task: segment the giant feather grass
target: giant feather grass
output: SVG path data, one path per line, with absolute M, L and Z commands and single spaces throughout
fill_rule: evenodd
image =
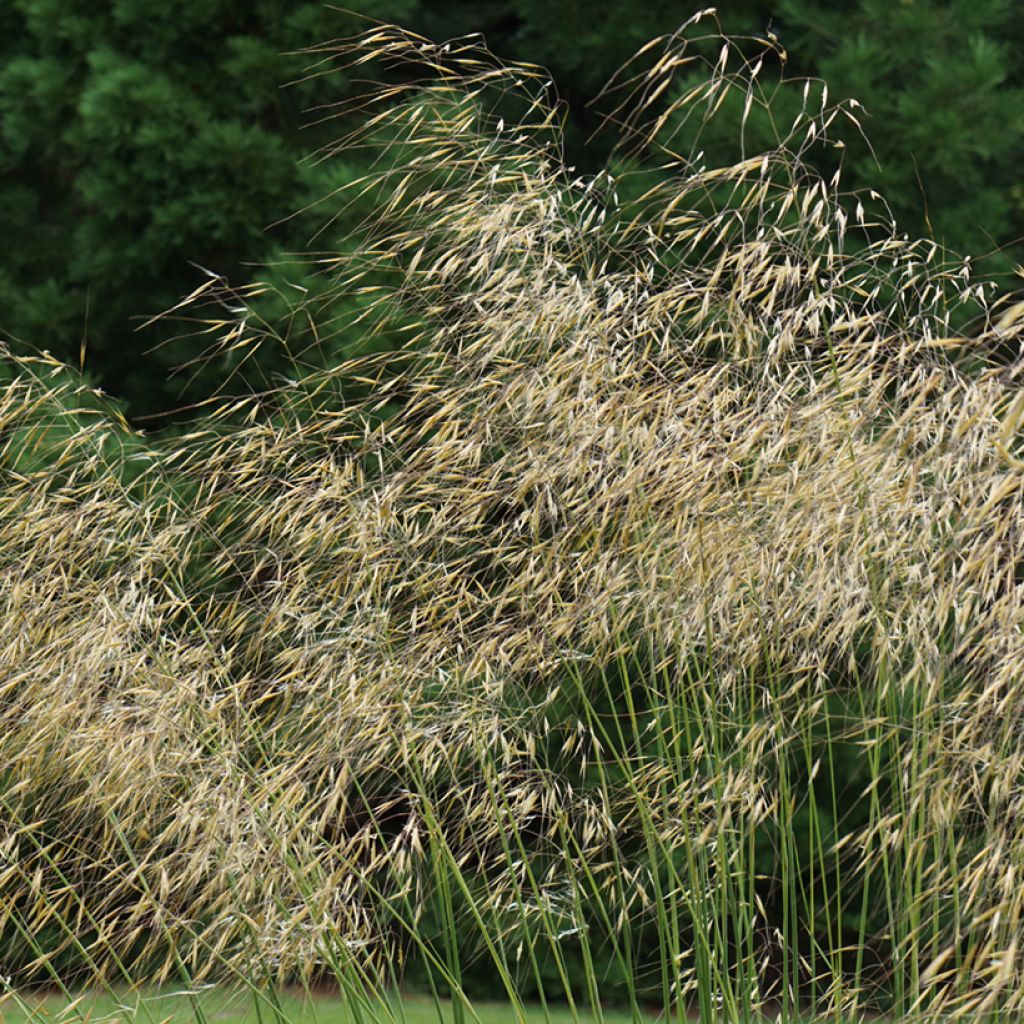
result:
M 392 61 L 405 82 L 368 99 L 362 127 L 337 146 L 380 146 L 377 172 L 355 187 L 377 212 L 322 268 L 332 285 L 296 308 L 324 343 L 344 327 L 405 337 L 403 346 L 231 400 L 173 440 L 142 438 L 51 360 L 7 359 L 12 379 L 0 400 L 4 471 L 0 639 L 0 926 L 10 998 L 35 981 L 74 986 L 225 983 L 251 992 L 262 1019 L 283 1019 L 280 985 L 332 982 L 354 1022 L 402 1019 L 393 988 L 416 981 L 463 1024 L 482 995 L 501 995 L 521 1021 L 531 998 L 601 1021 L 605 1005 L 703 1020 L 1015 1017 L 1021 1010 L 1022 645 L 1020 396 L 1015 372 L 989 355 L 1016 342 L 1020 311 L 930 242 L 912 242 L 804 163 L 808 147 L 832 143 L 855 106 L 809 107 L 771 150 L 716 169 L 674 149 L 680 116 L 712 117 L 730 92 L 765 102 L 751 45 L 701 35 L 700 19 L 637 56 L 614 114 L 630 152 L 663 164 L 656 184 L 624 201 L 561 163 L 558 108 L 541 68 L 501 65 L 474 39 L 441 46 L 391 27 L 319 49 L 319 61 Z M 260 287 L 232 293 L 205 288 L 192 315 L 223 349 L 276 344 L 275 327 L 246 314 Z M 705 62 L 701 87 L 673 92 L 673 75 Z

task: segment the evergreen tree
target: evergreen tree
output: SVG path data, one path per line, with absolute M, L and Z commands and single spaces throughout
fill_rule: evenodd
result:
M 257 273 L 250 267 L 310 246 L 324 211 L 284 219 L 362 172 L 358 151 L 313 166 L 301 159 L 342 130 L 335 122 L 303 130 L 307 111 L 362 91 L 383 69 L 359 68 L 281 88 L 301 75 L 310 58 L 294 51 L 365 28 L 365 20 L 308 0 L 184 0 L 170 7 L 139 0 L 8 0 L 0 9 L 0 325 L 17 346 L 47 350 L 77 364 L 83 352 L 86 372 L 138 416 L 206 397 L 233 369 L 209 364 L 190 385 L 186 374 L 167 381 L 168 369 L 203 352 L 203 339 L 168 341 L 181 327 L 167 322 L 137 333 L 140 320 L 170 306 L 205 280 L 202 266 L 240 285 Z M 903 229 L 977 256 L 1002 247 L 999 257 L 979 262 L 987 272 L 1006 271 L 1024 259 L 1024 190 L 1016 173 L 1024 123 L 1024 8 L 1010 0 L 857 0 L 841 5 L 819 0 L 736 0 L 718 10 L 722 28 L 730 33 L 775 33 L 788 52 L 787 75 L 823 77 L 833 100 L 851 96 L 863 104 L 867 145 L 849 130 L 842 158 L 846 188 L 875 188 L 885 196 Z M 605 162 L 614 139 L 614 128 L 584 145 L 613 103 L 586 103 L 634 51 L 652 37 L 673 31 L 698 9 L 687 0 L 662 0 L 638 6 L 600 0 L 552 5 L 531 0 L 360 0 L 347 5 L 439 40 L 479 31 L 499 57 L 544 64 L 567 107 L 566 140 L 568 161 L 592 173 Z M 743 110 L 725 108 L 700 140 L 709 161 L 733 158 Z M 784 89 L 772 100 L 782 122 L 800 98 Z M 771 125 L 755 111 L 745 129 L 751 147 Z M 336 337 L 328 359 L 352 350 L 359 338 Z M 264 374 L 274 371 L 273 353 L 261 353 L 251 362 Z M 286 290 L 303 274 L 291 266 L 277 275 Z M 342 231 L 313 242 L 328 249 Z
M 780 35 L 798 71 L 819 76 L 828 84 L 832 98 L 855 97 L 864 107 L 862 122 L 870 147 L 851 140 L 845 159 L 844 181 L 848 187 L 874 188 L 884 195 L 902 229 L 914 236 L 931 237 L 957 251 L 979 257 L 1003 248 L 994 258 L 978 261 L 987 273 L 1006 271 L 1024 258 L 1024 196 L 1019 169 L 1024 150 L 1024 12 L 1015 0 L 858 0 L 844 5 L 815 0 L 779 0 Z
M 349 163 L 310 168 L 299 161 L 338 127 L 302 133 L 304 107 L 342 99 L 351 84 L 342 73 L 284 90 L 281 85 L 300 76 L 310 57 L 288 52 L 365 27 L 365 23 L 314 3 L 282 3 L 278 0 L 186 0 L 168 7 L 141 0 L 12 0 L 0 7 L 0 328 L 14 336 L 14 344 L 48 350 L 78 362 L 84 344 L 86 370 L 139 415 L 202 396 L 213 378 L 185 391 L 181 380 L 166 381 L 168 368 L 199 353 L 197 342 L 159 345 L 175 332 L 170 324 L 137 334 L 138 319 L 164 310 L 205 279 L 197 264 L 242 283 L 250 273 L 242 263 L 270 259 L 279 250 L 305 247 L 310 223 L 296 220 L 268 233 L 266 229 L 335 185 L 338 174 L 355 173 Z M 415 12 L 416 0 L 376 0 L 364 6 L 376 17 L 403 22 Z

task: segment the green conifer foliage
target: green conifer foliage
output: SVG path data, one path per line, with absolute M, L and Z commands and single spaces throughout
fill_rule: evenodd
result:
M 398 22 L 437 40 L 479 31 L 499 57 L 544 65 L 565 105 L 566 160 L 588 174 L 601 169 L 618 129 L 591 137 L 615 106 L 613 95 L 586 106 L 609 77 L 649 38 L 676 30 L 700 5 L 670 0 L 637 5 L 605 0 L 557 5 L 527 0 L 351 0 L 349 15 L 311 0 L 186 0 L 158 6 L 145 0 L 8 0 L 0 6 L 0 331 L 19 349 L 47 349 L 76 364 L 83 357 L 88 378 L 124 401 L 133 418 L 201 399 L 236 378 L 236 366 L 214 360 L 167 380 L 169 370 L 203 353 L 203 336 L 169 340 L 188 327 L 167 320 L 140 332 L 137 326 L 207 280 L 201 266 L 241 286 L 253 278 L 252 265 L 279 260 L 282 292 L 317 287 L 315 276 L 286 260 L 287 253 L 312 250 L 329 255 L 341 232 L 313 235 L 324 217 L 288 217 L 365 173 L 365 153 L 354 152 L 320 165 L 302 160 L 342 131 L 336 120 L 310 125 L 363 88 L 357 82 L 403 71 L 366 66 L 281 87 L 301 76 L 312 58 L 295 51 L 366 28 L 367 18 Z M 884 193 L 901 228 L 970 254 L 987 273 L 1007 272 L 1024 260 L 1024 191 L 1018 171 L 1024 135 L 1024 8 L 1011 0 L 738 0 L 718 6 L 722 29 L 732 34 L 775 34 L 788 52 L 787 74 L 828 80 L 831 102 L 852 96 L 863 105 L 860 118 L 869 144 L 847 130 L 845 151 L 828 154 L 819 169 L 829 172 L 842 163 L 844 187 Z M 773 120 L 755 107 L 745 128 L 748 147 L 771 147 L 803 97 L 783 90 L 771 97 Z M 696 146 L 712 160 L 732 159 L 742 108 L 721 109 Z M 256 381 L 282 371 L 291 354 L 264 349 L 246 363 Z M 359 350 L 360 338 L 345 334 L 318 348 L 330 360 Z M 314 350 L 297 334 L 285 340 L 296 352 Z M 361 211 L 348 209 L 349 228 Z
M 14 336 L 15 346 L 47 349 L 78 362 L 84 341 L 86 371 L 139 415 L 204 396 L 225 372 L 211 365 L 190 389 L 184 376 L 166 381 L 168 369 L 202 351 L 196 341 L 161 345 L 174 331 L 171 324 L 138 333 L 139 320 L 167 308 L 205 279 L 198 264 L 241 284 L 251 275 L 244 263 L 269 260 L 280 250 L 306 248 L 302 219 L 265 231 L 337 183 L 299 162 L 324 139 L 314 130 L 303 132 L 304 108 L 344 97 L 347 79 L 339 75 L 288 89 L 281 86 L 302 74 L 310 58 L 290 52 L 365 25 L 319 4 L 263 0 L 242 4 L 220 0 L 189 0 L 160 6 L 141 0 L 11 0 L 0 8 L 0 328 Z M 364 5 L 374 17 L 402 20 L 414 13 L 416 0 L 379 0 Z
M 815 0 L 779 0 L 780 34 L 799 68 L 827 80 L 834 99 L 854 96 L 864 107 L 863 127 L 870 144 L 849 148 L 844 176 L 848 186 L 873 187 L 886 196 L 901 228 L 913 236 L 930 236 L 956 250 L 979 257 L 1003 246 L 1006 252 L 984 265 L 991 272 L 1005 271 L 1024 257 L 1019 241 L 1024 234 L 1024 192 L 1020 185 L 1020 163 L 1024 150 L 1024 9 L 1012 0 L 860 0 L 844 5 Z

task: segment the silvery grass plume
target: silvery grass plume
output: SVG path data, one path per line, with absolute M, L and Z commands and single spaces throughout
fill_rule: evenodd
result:
M 516 1006 L 537 987 L 599 1015 L 609 961 L 628 1000 L 735 1021 L 765 1010 L 955 1017 L 1021 1011 L 1022 640 L 1020 393 L 1014 370 L 991 355 L 1017 343 L 1019 307 L 935 246 L 898 236 L 878 201 L 844 194 L 804 162 L 856 121 L 856 105 L 807 102 L 773 148 L 709 169 L 678 141 L 727 103 L 763 110 L 776 44 L 700 34 L 706 15 L 646 49 L 620 77 L 612 121 L 622 132 L 621 163 L 660 160 L 659 174 L 576 176 L 561 157 L 560 107 L 541 68 L 501 65 L 474 39 L 439 46 L 392 27 L 318 49 L 319 68 L 373 60 L 394 66 L 400 82 L 366 99 L 362 128 L 336 147 L 378 146 L 376 171 L 351 189 L 375 211 L 355 238 L 319 260 L 332 288 L 295 308 L 326 346 L 344 327 L 403 338 L 402 344 L 224 405 L 183 436 L 160 443 L 85 405 L 87 393 L 53 362 L 8 359 L 12 381 L 0 400 L 4 468 L 0 638 L 0 936 L 22 951 L 10 981 L 226 980 L 252 986 L 329 974 L 349 999 L 373 1002 L 411 964 L 458 996 L 482 962 Z M 202 331 L 228 349 L 276 344 L 280 333 L 253 313 L 262 285 L 231 292 L 214 281 L 191 298 Z M 845 744 L 861 771 L 852 790 L 836 752 Z

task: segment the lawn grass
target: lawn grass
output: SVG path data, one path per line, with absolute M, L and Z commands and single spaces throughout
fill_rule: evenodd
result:
M 165 991 L 150 989 L 140 992 L 80 993 L 72 1004 L 59 992 L 0 997 L 0 1024 L 21 1024 L 26 1021 L 142 1021 L 154 1024 L 198 1018 L 188 995 L 176 987 Z M 210 1024 L 272 1024 L 275 1015 L 267 1005 L 258 1010 L 251 994 L 213 986 L 203 991 L 196 997 L 203 1019 Z M 289 1024 L 351 1024 L 355 1016 L 341 999 L 327 995 L 310 994 L 297 989 L 280 993 L 276 997 L 282 1014 Z M 392 1001 L 394 1017 L 401 1024 L 439 1024 L 437 1004 L 428 996 L 405 994 Z M 574 1024 L 595 1019 L 581 1011 L 575 1019 L 567 1006 L 549 1006 L 546 1013 L 540 1006 L 526 1006 L 527 1024 Z M 474 1003 L 473 1008 L 482 1024 L 520 1024 L 510 1003 L 495 1001 Z M 636 1018 L 624 1010 L 604 1010 L 601 1015 L 605 1024 L 628 1024 Z M 443 999 L 441 1006 L 446 1024 L 453 1020 L 451 1003 Z

